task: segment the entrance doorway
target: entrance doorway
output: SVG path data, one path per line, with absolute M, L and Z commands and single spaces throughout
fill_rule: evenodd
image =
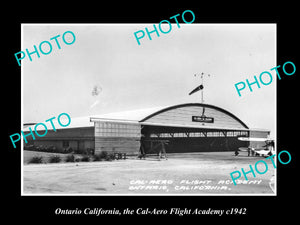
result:
M 167 143 L 165 146 L 167 154 L 168 153 L 200 152 L 232 151 L 236 150 L 240 147 L 247 147 L 247 143 L 242 141 L 238 140 L 238 137 L 249 137 L 249 131 L 233 130 L 203 129 L 198 128 L 178 127 L 156 126 L 144 125 L 142 127 L 142 134 L 144 137 L 145 154 L 152 154 L 153 144 L 157 141 L 164 141 Z

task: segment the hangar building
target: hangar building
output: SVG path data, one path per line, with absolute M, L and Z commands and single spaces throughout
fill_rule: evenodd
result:
M 43 137 L 37 137 L 34 141 L 31 135 L 27 137 L 28 142 L 26 145 L 35 145 L 54 146 L 58 149 L 65 149 L 70 147 L 74 150 L 82 150 L 93 149 L 95 153 L 103 151 L 114 152 L 120 152 L 135 155 L 139 152 L 142 136 L 146 141 L 146 153 L 151 153 L 152 149 L 152 143 L 162 140 L 169 143 L 166 147 L 166 153 L 179 152 L 224 151 L 233 151 L 241 147 L 249 145 L 249 142 L 239 141 L 237 137 L 256 137 L 267 138 L 271 132 L 267 130 L 251 129 L 242 121 L 229 111 L 212 105 L 197 103 L 187 103 L 166 107 L 162 107 L 129 111 L 92 116 L 86 117 L 72 118 L 70 125 L 67 127 L 62 127 L 56 126 L 56 131 L 53 131 L 52 127 L 49 123 L 45 123 L 48 127 L 48 133 Z M 28 133 L 28 126 L 23 131 Z M 30 127 L 34 131 L 34 125 Z M 42 125 L 37 128 L 41 129 Z

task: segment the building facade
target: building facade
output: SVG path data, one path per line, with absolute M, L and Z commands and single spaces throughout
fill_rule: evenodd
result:
M 152 153 L 154 144 L 160 141 L 167 143 L 166 148 L 167 153 L 176 152 L 226 151 L 234 151 L 240 147 L 245 147 L 249 145 L 247 142 L 238 140 L 238 137 L 268 137 L 270 132 L 266 130 L 252 130 L 242 121 L 233 114 L 226 110 L 212 105 L 196 103 L 188 103 L 167 107 L 163 107 L 130 111 L 114 113 L 81 118 L 73 118 L 69 127 L 62 129 L 57 129 L 55 133 L 50 127 L 47 136 L 30 141 L 30 144 L 39 145 L 53 145 L 60 149 L 70 147 L 74 150 L 82 150 L 93 149 L 95 153 L 103 151 L 112 152 L 121 152 L 134 155 L 139 153 L 141 142 L 141 137 L 144 142 L 146 153 Z

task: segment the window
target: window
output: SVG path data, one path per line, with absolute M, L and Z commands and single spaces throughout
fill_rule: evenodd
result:
M 227 131 L 227 137 L 233 137 L 234 135 L 232 131 Z
M 207 136 L 209 137 L 213 137 L 214 136 L 214 132 L 207 132 Z
M 234 136 L 236 136 L 240 135 L 240 131 L 234 131 Z
M 63 141 L 63 148 L 65 148 L 69 147 L 69 141 Z
M 140 133 L 140 126 L 135 124 L 126 124 L 115 122 L 99 122 L 99 129 L 97 129 L 97 125 L 95 130 L 98 136 L 105 137 L 139 137 Z

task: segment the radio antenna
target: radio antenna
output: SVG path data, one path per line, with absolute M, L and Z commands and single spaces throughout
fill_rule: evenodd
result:
M 194 74 L 195 78 L 196 76 L 200 76 L 201 80 L 201 85 L 199 86 L 189 93 L 189 95 L 190 95 L 200 90 L 201 90 L 201 102 L 203 105 L 204 101 L 204 76 L 207 75 L 209 78 L 210 76 L 210 74 L 207 74 L 203 73 L 203 72 L 200 74 Z

